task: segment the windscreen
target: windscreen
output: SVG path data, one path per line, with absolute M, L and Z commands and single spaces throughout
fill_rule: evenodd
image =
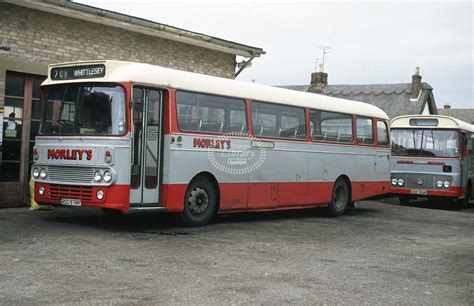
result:
M 93 83 L 72 83 L 57 85 L 47 86 L 45 92 L 46 106 L 43 113 L 40 134 L 45 135 L 55 135 L 59 136 L 74 135 L 121 135 L 125 133 L 126 129 L 126 113 L 125 94 L 124 89 L 120 86 L 115 84 Z
M 437 157 L 456 157 L 459 155 L 458 136 L 457 131 L 449 130 L 417 129 L 394 129 L 392 132 L 392 155 L 397 156 L 414 156 Z

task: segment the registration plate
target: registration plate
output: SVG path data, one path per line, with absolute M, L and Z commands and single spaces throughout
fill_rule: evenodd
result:
M 79 199 L 75 199 L 61 198 L 61 205 L 74 206 L 81 206 L 81 200 Z
M 411 194 L 418 195 L 427 195 L 427 190 L 423 189 L 411 189 Z

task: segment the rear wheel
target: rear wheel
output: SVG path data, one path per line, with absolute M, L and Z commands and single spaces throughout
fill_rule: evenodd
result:
M 214 186 L 210 180 L 204 177 L 199 177 L 193 180 L 188 186 L 185 196 L 183 210 L 181 214 L 181 219 L 185 225 L 192 227 L 205 225 L 209 223 L 216 211 L 217 204 L 216 191 Z
M 328 206 L 328 208 L 330 215 L 335 217 L 340 216 L 344 214 L 350 202 L 350 198 L 349 187 L 347 183 L 344 179 L 340 179 L 336 181 L 336 182 L 333 188 L 332 199 L 331 203 Z
M 470 183 L 467 187 L 465 197 L 462 199 L 456 199 L 454 205 L 455 209 L 465 209 L 469 207 L 469 203 L 471 196 L 471 188 Z

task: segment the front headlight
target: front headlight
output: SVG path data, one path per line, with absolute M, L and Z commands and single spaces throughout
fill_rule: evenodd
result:
M 43 179 L 45 179 L 47 176 L 47 170 L 45 168 L 41 168 L 40 173 L 39 171 L 39 176 Z
M 36 168 L 33 168 L 32 172 L 32 176 L 35 178 L 38 178 L 40 174 L 40 169 L 38 167 L 34 167 Z
M 98 200 L 102 200 L 104 197 L 104 192 L 102 190 L 98 190 L 96 193 L 96 196 Z
M 398 182 L 397 179 L 395 179 L 395 178 L 391 180 L 392 185 L 396 186 Z
M 103 177 L 104 181 L 108 183 L 112 180 L 112 174 L 111 172 L 107 170 L 107 171 L 104 172 Z
M 436 184 L 438 188 L 442 188 L 443 186 L 443 182 L 441 181 L 437 181 Z
M 95 171 L 94 176 L 94 181 L 96 182 L 100 182 L 102 179 L 102 172 L 100 170 L 96 170 L 98 171 Z
M 450 182 L 449 181 L 445 181 L 443 185 L 444 185 L 445 188 L 449 188 L 450 186 Z
M 404 180 L 402 179 L 398 179 L 398 184 L 399 186 L 403 186 L 404 184 Z

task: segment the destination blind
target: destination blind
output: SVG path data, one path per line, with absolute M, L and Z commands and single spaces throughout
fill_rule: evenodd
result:
M 51 80 L 66 80 L 79 79 L 96 78 L 105 77 L 105 64 L 95 64 L 93 65 L 70 66 L 66 67 L 56 67 L 51 69 L 51 74 L 50 76 Z

